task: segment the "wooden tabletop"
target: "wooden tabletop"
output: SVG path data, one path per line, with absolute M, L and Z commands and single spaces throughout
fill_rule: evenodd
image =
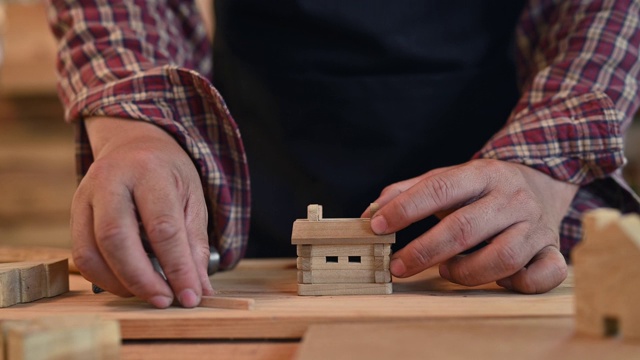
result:
M 255 310 L 229 310 L 204 308 L 186 309 L 175 307 L 163 310 L 155 309 L 135 298 L 120 298 L 109 293 L 93 294 L 90 290 L 90 284 L 75 275 L 72 280 L 72 291 L 62 296 L 3 309 L 1 315 L 3 319 L 39 317 L 49 313 L 92 313 L 119 320 L 124 339 L 299 339 L 310 325 L 320 323 L 415 320 L 422 319 L 483 317 L 487 318 L 569 316 L 573 314 L 572 278 L 554 290 L 542 295 L 521 295 L 490 285 L 468 288 L 452 284 L 440 278 L 434 269 L 407 279 L 394 279 L 394 291 L 393 295 L 329 296 L 298 296 L 296 292 L 296 265 L 293 259 L 274 260 L 245 260 L 235 270 L 212 276 L 212 284 L 220 296 L 255 298 Z
M 162 310 L 155 309 L 135 298 L 123 299 L 108 293 L 93 294 L 89 283 L 78 275 L 71 275 L 71 292 L 61 296 L 6 308 L 0 311 L 0 319 L 23 319 L 55 314 L 76 314 L 91 313 L 119 320 L 125 345 L 123 351 L 123 358 L 170 358 L 177 353 L 218 355 L 220 359 L 227 355 L 231 358 L 291 358 L 297 349 L 299 340 L 310 326 L 320 324 L 414 321 L 434 321 L 440 319 L 478 319 L 482 318 L 503 319 L 551 318 L 568 319 L 573 315 L 573 281 L 571 276 L 561 285 L 549 293 L 538 295 L 521 295 L 504 290 L 493 284 L 470 288 L 452 284 L 440 278 L 435 268 L 407 279 L 394 279 L 394 291 L 393 295 L 365 296 L 298 296 L 296 292 L 296 259 L 271 259 L 267 260 L 244 260 L 235 270 L 212 275 L 212 284 L 220 296 L 255 298 L 255 310 L 232 310 L 201 308 L 189 309 L 174 307 Z

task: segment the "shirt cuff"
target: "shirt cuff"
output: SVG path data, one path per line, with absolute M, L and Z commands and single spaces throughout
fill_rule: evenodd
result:
M 603 93 L 588 93 L 568 98 L 554 99 L 527 106 L 512 116 L 505 126 L 473 157 L 478 158 L 488 158 L 521 163 L 547 174 L 556 179 L 582 185 L 607 176 L 624 165 L 623 142 L 620 126 L 621 119 L 611 100 Z M 530 98 L 526 94 L 523 99 Z

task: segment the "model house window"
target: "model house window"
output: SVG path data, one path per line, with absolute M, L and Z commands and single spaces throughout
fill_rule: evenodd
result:
M 605 336 L 610 337 L 615 337 L 619 335 L 619 323 L 617 318 L 613 317 L 605 317 L 604 320 L 604 332 Z
M 361 256 L 348 256 L 348 262 L 351 263 L 361 263 Z
M 338 256 L 326 256 L 326 263 L 338 263 Z

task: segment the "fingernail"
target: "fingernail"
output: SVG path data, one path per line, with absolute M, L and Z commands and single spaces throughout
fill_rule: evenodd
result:
M 385 218 L 381 215 L 377 216 L 374 216 L 371 220 L 371 227 L 374 233 L 378 234 L 382 234 L 386 231 L 388 226 Z
M 182 306 L 188 308 L 196 307 L 198 305 L 199 301 L 198 297 L 195 292 L 191 289 L 184 289 L 178 296 L 179 301 Z
M 395 276 L 400 277 L 406 272 L 406 267 L 403 261 L 399 258 L 396 258 L 391 260 L 390 265 L 389 264 L 391 273 Z
M 149 303 L 151 304 L 157 308 L 166 308 L 170 306 L 174 300 L 170 297 L 169 297 L 161 295 L 157 295 L 149 299 Z
M 451 280 L 449 271 L 448 267 L 444 264 L 440 264 L 439 269 L 440 276 L 445 279 L 450 281 Z

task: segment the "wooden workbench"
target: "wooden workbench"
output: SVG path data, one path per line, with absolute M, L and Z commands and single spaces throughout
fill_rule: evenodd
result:
M 177 353 L 195 355 L 199 353 L 239 359 L 244 358 L 291 358 L 298 346 L 298 341 L 310 326 L 316 324 L 415 321 L 435 321 L 442 319 L 490 318 L 494 319 L 545 318 L 570 319 L 573 314 L 572 276 L 560 286 L 549 293 L 538 295 L 523 295 L 510 292 L 493 285 L 468 288 L 452 284 L 440 278 L 435 268 L 408 279 L 394 279 L 394 294 L 378 296 L 301 297 L 296 295 L 296 259 L 274 259 L 270 260 L 244 260 L 235 270 L 211 276 L 213 285 L 221 296 L 247 297 L 256 299 L 255 310 L 229 310 L 200 308 L 192 309 L 174 308 L 158 310 L 137 299 L 123 299 L 108 293 L 92 294 L 89 283 L 77 275 L 72 275 L 70 293 L 58 297 L 0 309 L 0 319 L 22 319 L 57 314 L 97 313 L 105 317 L 119 320 L 125 345 L 123 351 L 123 358 L 173 358 Z

